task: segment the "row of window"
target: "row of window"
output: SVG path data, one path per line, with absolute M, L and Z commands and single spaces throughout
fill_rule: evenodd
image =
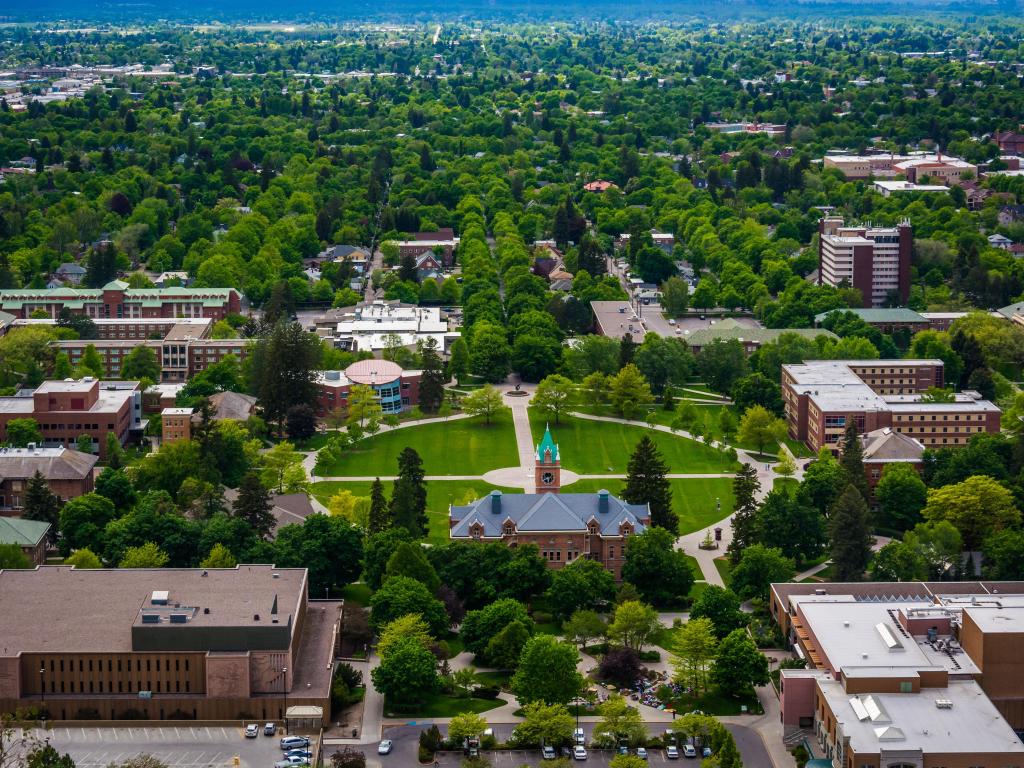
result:
M 88 424 L 79 423 L 73 424 L 55 424 L 41 423 L 40 428 L 43 432 L 50 431 L 65 431 L 71 429 L 76 430 L 89 429 L 96 430 L 100 429 L 100 425 L 96 423 Z M 106 430 L 114 430 L 114 424 L 109 422 L 106 426 Z
M 183 686 L 181 680 L 174 680 L 174 690 L 172 691 L 171 681 L 167 681 L 166 690 L 161 680 L 157 680 L 155 689 L 152 682 L 147 680 L 144 688 L 141 680 L 136 688 L 132 680 L 123 681 L 117 680 L 117 693 L 130 693 L 147 690 L 159 693 L 191 693 L 191 680 L 185 680 Z M 114 685 L 112 680 L 105 691 L 104 680 L 92 681 L 77 681 L 77 692 L 76 689 L 76 681 L 60 681 L 59 688 L 55 682 L 51 680 L 49 684 L 49 693 L 114 693 Z
M 49 672 L 74 672 L 76 664 L 74 659 L 68 660 L 66 671 L 64 658 L 55 660 L 51 658 L 49 662 Z M 77 672 L 94 672 L 94 660 L 77 658 Z M 174 658 L 174 672 L 190 671 L 190 659 Z M 155 661 L 155 671 L 171 671 L 171 659 L 162 660 L 158 657 Z M 119 658 L 116 661 L 116 672 L 132 671 L 132 660 L 128 658 L 127 663 L 123 665 L 123 659 Z M 106 658 L 106 671 L 114 672 L 114 659 Z M 145 672 L 153 671 L 153 659 L 145 659 Z M 142 659 L 135 658 L 135 671 L 142 672 Z M 95 671 L 103 671 L 103 659 L 96 659 Z M 45 669 L 46 660 L 42 662 Z

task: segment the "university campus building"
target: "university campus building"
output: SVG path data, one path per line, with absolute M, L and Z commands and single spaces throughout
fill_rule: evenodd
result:
M 375 358 L 355 362 L 343 371 L 321 371 L 317 379 L 317 416 L 324 416 L 338 409 L 347 408 L 351 387 L 356 384 L 372 387 L 384 414 L 395 414 L 409 409 L 419 403 L 419 386 L 423 371 L 415 370 L 405 370 L 394 362 Z
M 32 570 L 0 570 L 0 615 L 4 616 L 3 651 L 0 655 L 0 711 L 34 708 L 45 710 L 53 720 L 103 719 L 186 720 L 283 720 L 285 712 L 297 707 L 318 725 L 329 722 L 331 678 L 343 603 L 309 599 L 307 570 L 300 568 L 276 568 L 271 565 L 240 565 L 230 569 L 78 569 L 68 566 L 42 566 Z
M 913 241 L 911 225 L 906 220 L 895 227 L 847 226 L 841 217 L 828 216 L 819 221 L 819 263 L 818 284 L 836 287 L 848 285 L 861 291 L 865 307 L 882 307 L 887 305 L 894 296 L 900 303 L 905 304 L 909 298 Z
M 849 422 L 855 423 L 860 434 L 886 428 L 907 435 L 929 448 L 963 445 L 974 435 L 983 432 L 997 433 L 1000 428 L 1000 408 L 973 391 L 957 392 L 950 403 L 925 403 L 921 397 L 930 387 L 944 387 L 944 369 L 942 360 L 899 360 L 820 360 L 782 366 L 782 391 L 789 436 L 805 442 L 814 453 L 825 445 L 836 451 Z
M 66 287 L 42 289 L 0 289 L 0 309 L 24 320 L 41 311 L 56 320 L 62 309 L 94 319 L 185 318 L 201 318 L 222 319 L 228 314 L 238 314 L 241 310 L 241 295 L 233 288 L 192 288 L 174 287 L 141 289 L 129 288 L 127 282 L 114 280 L 101 288 L 93 289 Z
M 469 505 L 449 506 L 450 538 L 454 540 L 503 542 L 510 547 L 534 543 L 551 568 L 558 569 L 582 557 L 599 562 L 620 581 L 625 557 L 626 541 L 629 536 L 641 533 L 651 524 L 648 504 L 629 504 L 603 490 L 593 493 L 561 493 L 561 471 L 559 450 L 551 435 L 548 428 L 535 453 L 535 493 L 503 494 L 497 490 Z
M 1024 582 L 906 582 L 898 583 L 772 584 L 769 609 L 796 655 L 806 660 L 807 668 L 780 670 L 780 714 L 787 744 L 809 738 L 834 768 L 1018 768 L 1024 764 L 1024 744 L 1015 732 L 1024 728 L 1024 672 L 1019 651 L 1024 638 Z
M 64 501 L 92 492 L 94 488 L 94 468 L 98 461 L 98 456 L 62 446 L 55 447 L 35 446 L 28 448 L 8 447 L 0 448 L 0 515 L 15 515 L 21 513 L 28 482 L 38 471 L 46 480 L 50 491 Z

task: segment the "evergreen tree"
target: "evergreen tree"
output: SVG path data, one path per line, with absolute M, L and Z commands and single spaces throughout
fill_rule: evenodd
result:
M 450 375 L 458 382 L 468 374 L 469 370 L 469 353 L 468 346 L 465 340 L 460 337 L 453 341 L 450 352 L 449 371 Z
M 391 528 L 393 524 L 387 499 L 380 479 L 376 478 L 371 487 L 368 532 L 374 534 Z
M 867 482 L 863 462 L 863 450 L 855 423 L 850 422 L 847 426 L 842 443 L 842 450 L 840 462 L 846 473 L 850 484 L 856 487 L 862 498 L 867 498 L 868 494 Z
M 267 539 L 273 529 L 276 521 L 272 513 L 272 505 L 269 492 L 261 482 L 258 475 L 254 472 L 249 472 L 244 477 L 238 489 L 238 495 L 233 505 L 233 512 L 235 516 L 246 521 L 262 538 Z
M 950 345 L 963 361 L 963 366 L 958 383 L 959 388 L 965 388 L 975 370 L 986 367 L 987 362 L 980 344 L 974 335 L 958 330 L 952 336 Z
M 585 271 L 593 277 L 602 276 L 606 271 L 606 262 L 599 243 L 596 238 L 588 234 L 583 237 L 579 245 L 577 257 L 577 271 Z
M 636 345 L 630 333 L 626 333 L 620 341 L 619 360 L 619 367 L 620 369 L 633 362 L 635 354 Z
M 755 468 L 750 464 L 744 464 L 733 479 L 734 513 L 732 518 L 733 536 L 727 551 L 730 559 L 735 566 L 739 561 L 743 550 L 755 542 L 757 520 L 756 515 L 758 510 L 756 495 L 760 489 L 760 485 Z
M 317 337 L 304 331 L 298 322 L 280 322 L 273 327 L 268 335 L 258 340 L 252 351 L 249 368 L 252 378 L 252 389 L 259 399 L 267 422 L 276 422 L 280 431 L 289 408 L 301 404 L 315 406 L 317 392 L 315 383 L 321 364 L 321 343 Z
M 440 408 L 444 399 L 444 377 L 442 360 L 437 351 L 437 340 L 430 336 L 424 344 L 421 355 L 421 366 L 422 372 L 419 389 L 419 402 L 422 409 L 428 413 L 436 413 Z
M 638 443 L 628 463 L 626 485 L 623 491 L 623 498 L 630 503 L 639 504 L 647 503 L 650 508 L 652 525 L 663 527 L 675 535 L 678 531 L 678 519 L 672 508 L 672 495 L 671 486 L 666 476 L 669 468 L 665 462 L 652 439 L 645 435 Z
M 837 500 L 831 511 L 829 522 L 829 530 L 832 562 L 835 573 L 835 582 L 860 580 L 869 561 L 871 541 L 868 523 L 868 508 L 858 489 L 851 484 Z
M 46 478 L 37 470 L 27 483 L 22 516 L 25 519 L 49 523 L 48 537 L 51 543 L 55 543 L 58 530 L 61 503 L 60 498 L 51 492 Z
M 395 525 L 406 528 L 414 537 L 426 536 L 427 531 L 426 501 L 427 495 L 421 456 L 413 449 L 407 446 L 398 457 L 399 471 L 394 486 L 389 506 L 390 515 Z

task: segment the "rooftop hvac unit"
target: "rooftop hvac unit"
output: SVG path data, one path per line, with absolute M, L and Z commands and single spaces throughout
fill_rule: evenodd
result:
M 141 619 L 143 624 L 155 624 L 160 622 L 160 615 L 156 613 L 142 613 Z
M 953 701 L 948 699 L 936 699 L 935 702 L 936 707 L 940 709 L 953 709 Z
M 175 624 L 182 624 L 187 623 L 189 617 L 187 613 L 171 613 L 169 619 L 170 623 Z

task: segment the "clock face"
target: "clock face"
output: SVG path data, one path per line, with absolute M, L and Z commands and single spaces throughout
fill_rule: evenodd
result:
M 554 474 L 550 472 L 544 472 L 541 477 L 542 483 L 546 485 L 551 485 L 554 481 Z

